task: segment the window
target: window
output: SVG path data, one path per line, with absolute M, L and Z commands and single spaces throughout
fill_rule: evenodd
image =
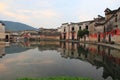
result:
M 115 17 L 115 22 L 117 22 L 117 14 Z
M 64 29 L 64 33 L 66 31 L 65 27 Z
M 79 26 L 79 30 L 81 30 L 81 26 Z
M 74 27 L 72 27 L 72 31 L 74 31 Z
M 87 31 L 88 30 L 88 26 L 86 26 Z

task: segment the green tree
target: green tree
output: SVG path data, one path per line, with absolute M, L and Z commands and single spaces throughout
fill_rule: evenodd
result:
M 82 30 L 79 30 L 77 36 L 78 36 L 78 40 L 79 39 L 84 37 L 84 42 L 86 40 L 86 36 L 84 35 L 89 35 L 89 31 L 86 29 Z
M 79 38 L 83 38 L 84 34 L 83 30 L 79 30 L 77 35 Z
M 86 29 L 83 30 L 84 35 L 89 35 L 89 31 Z

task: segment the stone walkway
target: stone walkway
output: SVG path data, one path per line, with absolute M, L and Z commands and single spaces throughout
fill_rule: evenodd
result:
M 116 49 L 120 49 L 120 45 L 114 44 L 108 44 L 102 43 L 98 43 L 96 44 L 101 45 L 114 48 Z
M 110 44 L 104 43 L 92 42 L 81 42 L 79 43 L 84 43 L 93 44 L 105 46 L 113 48 L 118 49 L 120 50 L 120 44 Z M 70 40 L 72 41 L 67 41 L 70 42 L 78 42 L 80 41 L 76 41 Z
M 87 41 L 89 42 L 85 42 L 81 41 L 83 42 L 79 41 L 81 42 L 77 41 L 69 41 L 72 42 L 76 42 L 89 44 L 93 44 L 105 46 L 113 48 L 118 49 L 120 50 L 120 44 L 114 44 L 102 43 L 95 42 L 91 42 Z
M 116 44 L 110 44 L 104 43 L 92 42 L 86 42 L 90 44 L 95 44 L 105 46 L 113 48 L 118 49 L 120 50 L 120 45 Z

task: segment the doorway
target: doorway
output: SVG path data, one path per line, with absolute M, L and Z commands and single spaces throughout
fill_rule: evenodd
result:
M 9 35 L 6 35 L 5 37 L 5 41 L 8 42 L 9 40 Z

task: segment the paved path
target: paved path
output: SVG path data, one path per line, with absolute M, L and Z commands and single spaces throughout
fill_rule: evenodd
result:
M 116 44 L 112 44 L 102 43 L 95 42 L 97 43 L 93 42 L 86 42 L 90 44 L 95 44 L 105 46 L 113 48 L 118 49 L 120 50 L 120 45 Z
M 79 43 L 84 43 L 93 44 L 105 46 L 113 48 L 118 49 L 120 50 L 120 44 L 110 44 L 104 43 L 92 42 L 81 42 Z M 72 41 L 67 41 L 70 42 L 80 42 L 78 41 L 70 40 Z
M 120 45 L 114 44 L 108 44 L 102 43 L 98 43 L 96 44 L 101 45 L 114 48 L 119 49 L 120 49 Z

